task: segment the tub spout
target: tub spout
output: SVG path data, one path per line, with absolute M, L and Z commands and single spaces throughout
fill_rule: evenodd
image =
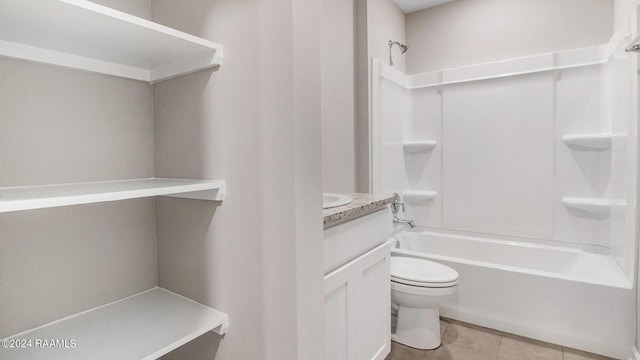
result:
M 401 219 L 396 216 L 394 216 L 393 221 L 394 225 L 401 224 L 407 224 L 411 228 L 415 227 L 414 221 L 413 220 L 409 220 Z

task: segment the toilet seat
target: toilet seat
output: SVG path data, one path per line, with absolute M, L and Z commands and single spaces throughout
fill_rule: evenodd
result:
M 443 286 L 439 287 L 433 286 L 434 287 L 408 285 L 399 282 L 391 281 L 391 287 L 392 293 L 394 292 L 415 295 L 425 297 L 422 301 L 429 299 L 433 300 L 434 298 L 448 296 L 453 295 L 457 293 L 457 285 L 449 286 L 445 287 Z M 436 300 L 439 302 L 442 300 Z
M 447 266 L 431 261 L 425 259 L 395 256 L 391 256 L 391 278 L 392 282 L 413 286 L 429 288 L 436 288 L 451 287 L 457 285 L 459 275 L 455 270 Z
M 432 288 L 439 288 L 456 286 L 458 282 L 456 279 L 456 281 L 441 283 L 435 283 L 423 282 L 411 281 L 403 279 L 399 279 L 395 278 L 392 275 L 391 280 L 394 284 L 395 283 L 411 286 L 419 287 Z

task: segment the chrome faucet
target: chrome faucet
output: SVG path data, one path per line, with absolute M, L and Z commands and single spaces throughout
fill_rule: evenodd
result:
M 404 213 L 405 209 L 404 205 L 405 204 L 400 201 L 400 196 L 398 193 L 394 193 L 394 200 L 391 204 L 391 208 L 393 216 L 393 223 L 394 225 L 401 224 L 406 224 L 410 226 L 410 228 L 416 227 L 415 226 L 415 224 L 413 220 L 409 220 L 401 219 L 397 216 L 400 210 Z
M 398 218 L 396 215 L 394 215 L 393 220 L 394 225 L 401 224 L 407 224 L 411 228 L 415 227 L 415 225 L 413 220 L 406 220 Z

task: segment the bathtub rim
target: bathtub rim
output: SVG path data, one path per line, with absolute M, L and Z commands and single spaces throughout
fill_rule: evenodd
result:
M 441 260 L 456 263 L 462 263 L 477 266 L 486 267 L 499 270 L 563 280 L 581 283 L 629 290 L 635 288 L 633 280 L 628 279 L 613 255 L 589 252 L 579 248 L 546 245 L 542 244 L 517 241 L 506 241 L 455 234 L 438 232 L 415 228 L 410 230 L 402 229 L 393 232 L 388 238 L 392 241 L 391 256 L 402 256 L 418 258 L 423 258 L 435 261 Z M 588 278 L 554 272 L 509 265 L 499 264 L 476 260 L 420 252 L 420 251 L 396 248 L 395 240 L 404 235 L 423 235 L 431 236 L 454 237 L 467 241 L 490 243 L 502 246 L 514 246 L 539 249 L 577 254 L 586 254 L 606 257 L 606 261 L 618 272 L 614 275 L 616 279 L 616 283 L 607 283 L 600 281 L 595 281 Z
M 498 244 L 506 244 L 527 247 L 533 247 L 542 249 L 565 250 L 571 252 L 579 251 L 592 254 L 603 255 L 613 255 L 608 247 L 597 244 L 584 244 L 572 242 L 556 240 L 549 240 L 531 237 L 515 236 L 469 231 L 465 230 L 437 228 L 427 227 L 418 225 L 413 228 L 405 225 L 396 225 L 394 231 L 388 237 L 394 237 L 398 235 L 411 234 L 420 234 L 424 233 L 437 236 L 463 238 L 467 240 L 472 240 L 484 242 L 490 242 Z

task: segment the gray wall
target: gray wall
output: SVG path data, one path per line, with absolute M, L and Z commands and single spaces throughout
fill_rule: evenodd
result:
M 404 13 L 390 0 L 322 0 L 322 116 L 323 148 L 323 188 L 325 192 L 369 192 L 369 113 L 368 102 L 370 57 L 388 59 L 388 40 L 405 41 Z M 395 47 L 394 52 L 397 67 L 404 69 L 405 59 Z
M 0 186 L 32 185 L 149 177 L 154 173 L 152 88 L 149 84 L 0 58 Z M 118 299 L 155 286 L 157 277 L 154 204 L 152 198 L 132 201 L 0 214 L 0 309 L 0 338 L 80 311 Z
M 166 359 L 212 359 L 216 350 L 215 360 L 250 359 L 324 359 L 321 194 L 320 43 L 319 0 L 248 0 L 191 0 L 187 1 L 155 0 L 153 4 L 153 20 L 224 44 L 224 61 L 218 72 L 205 71 L 155 85 L 156 144 L 156 172 L 157 176 L 226 179 L 229 191 L 220 207 L 207 203 L 194 204 L 180 199 L 158 199 L 157 204 L 159 271 L 160 285 L 226 312 L 230 315 L 230 328 L 223 340 L 210 333 L 168 355 Z
M 356 192 L 369 192 L 369 79 L 369 72 L 368 31 L 367 0 L 355 0 L 356 9 L 355 10 L 355 87 L 356 94 L 355 99 L 355 118 L 354 133 L 356 184 Z
M 387 62 L 389 57 L 388 40 L 398 41 L 401 43 L 406 43 L 406 30 L 405 15 L 392 0 L 368 0 L 367 15 L 368 13 L 368 42 L 369 56 L 379 60 Z M 392 50 L 394 63 L 394 67 L 405 72 L 406 64 L 406 57 L 401 55 L 398 47 L 394 46 Z
M 225 44 L 225 60 L 219 72 L 204 71 L 155 85 L 0 58 L 0 186 L 39 184 L 159 176 L 226 179 L 229 192 L 222 206 L 202 201 L 164 198 L 137 200 L 4 214 L 0 215 L 0 338 L 159 285 L 228 312 L 232 321 L 224 339 L 208 333 L 166 357 L 184 359 L 324 359 L 321 180 L 320 27 L 320 4 L 318 0 L 261 0 L 243 1 L 227 0 L 153 1 L 153 12 L 144 6 L 150 1 L 104 0 L 105 4 L 146 17 L 153 13 L 158 21 Z
M 474 64 L 561 50 L 591 46 L 606 43 L 612 33 L 613 13 L 613 0 L 458 0 L 450 3 L 406 15 L 407 40 L 411 48 L 407 54 L 407 73 L 412 74 Z
M 355 38 L 355 4 L 353 0 L 322 0 L 322 40 L 321 44 L 322 86 L 322 95 L 323 173 L 323 192 L 335 192 L 350 193 L 355 191 L 355 173 L 356 173 L 354 136 L 355 118 L 355 58 L 354 42 Z
M 154 174 L 152 87 L 144 83 L 13 60 L 0 58 L 0 186 L 33 185 L 150 177 Z M 0 313 L 0 338 L 151 288 L 157 284 L 157 257 L 155 235 L 155 212 L 153 199 L 140 200 L 1 214 L 0 219 Z M 145 17 L 150 15 L 149 0 L 104 0 L 99 2 Z
M 370 191 L 370 180 L 369 176 L 370 168 L 370 140 L 369 111 L 370 75 L 371 71 L 370 66 L 371 58 L 388 61 L 389 52 L 388 43 L 389 39 L 405 43 L 405 17 L 401 10 L 390 0 L 356 0 L 356 90 L 356 116 L 355 135 L 356 157 L 356 191 L 366 193 Z M 401 70 L 405 69 L 405 57 L 401 55 L 396 46 L 393 50 L 395 66 Z

